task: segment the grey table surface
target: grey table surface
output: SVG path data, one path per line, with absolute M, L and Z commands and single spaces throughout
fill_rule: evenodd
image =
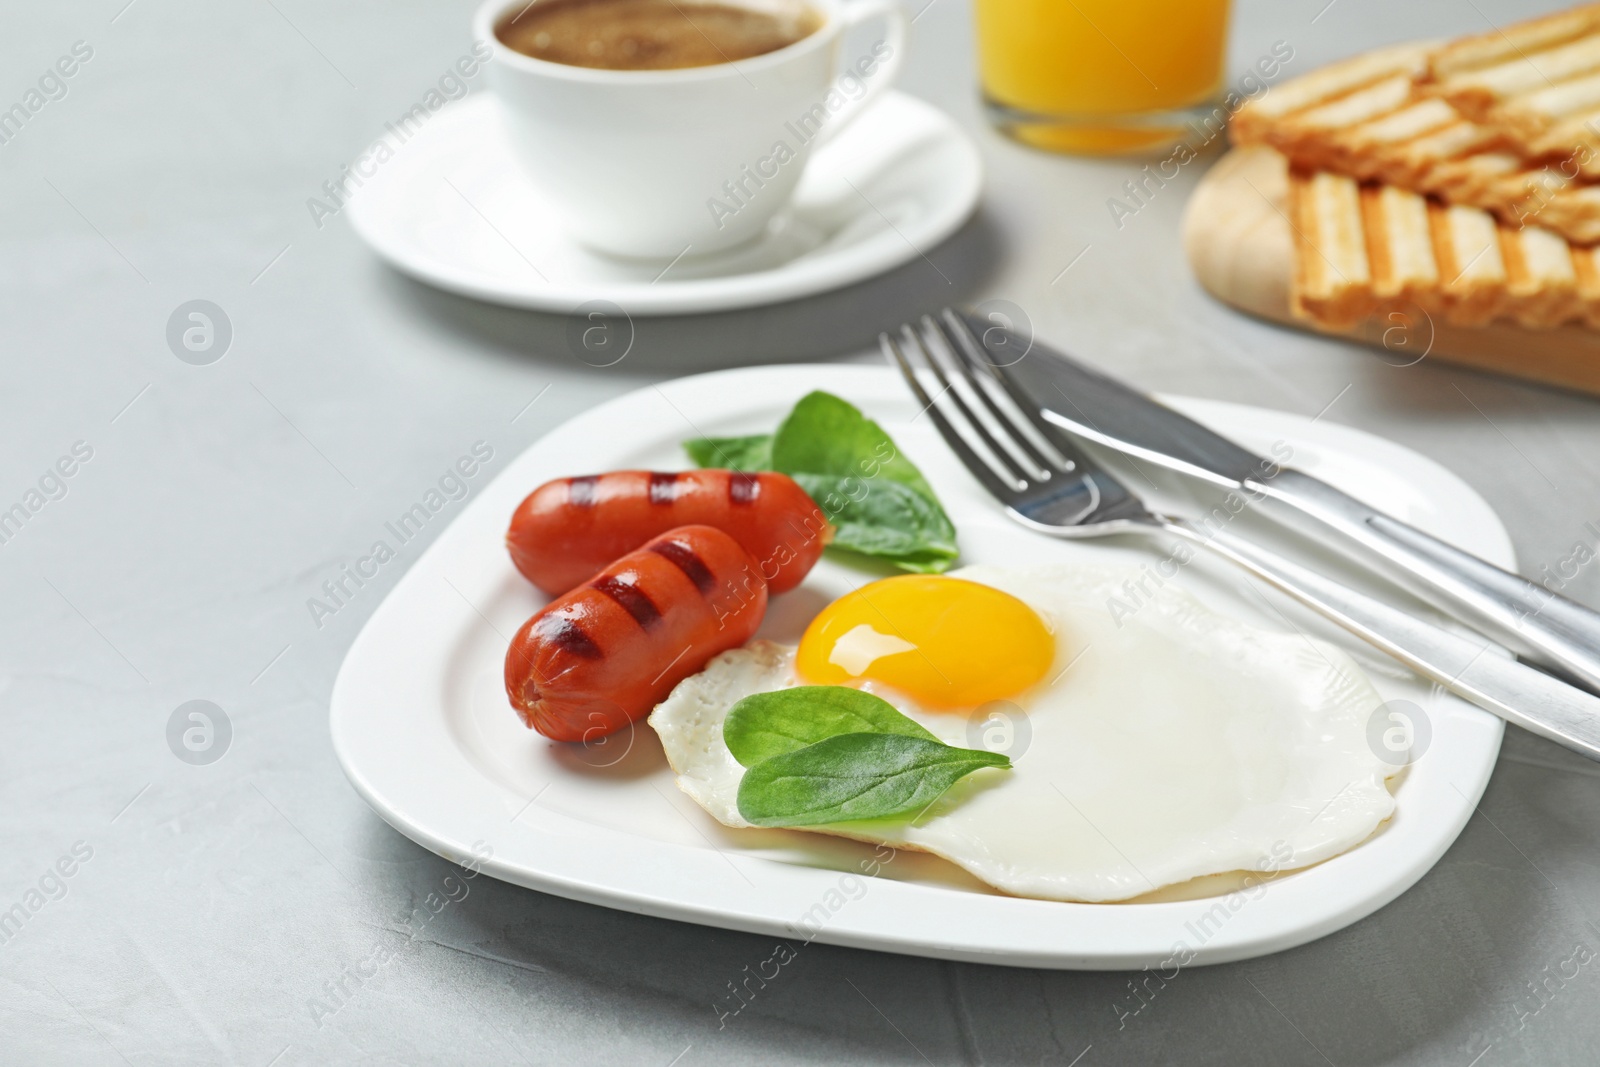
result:
M 1398 440 L 1457 471 L 1505 516 L 1526 574 L 1569 565 L 1568 594 L 1599 602 L 1600 428 L 1595 401 L 1453 369 L 1429 359 L 1416 366 L 1238 317 L 1198 292 L 1178 252 L 1177 221 L 1201 160 L 1116 226 L 1106 205 L 1140 164 L 1050 157 L 1012 144 L 984 128 L 974 97 L 969 9 L 962 0 L 931 0 L 917 18 L 904 87 L 952 113 L 980 144 L 989 177 L 980 212 L 956 237 L 884 278 L 779 308 L 638 323 L 629 358 L 601 371 L 573 358 L 563 319 L 484 306 L 412 284 L 378 263 L 340 217 L 315 226 L 306 200 L 469 49 L 468 3 L 148 0 L 11 3 L 0 36 L 0 106 L 19 101 L 79 41 L 91 54 L 0 152 L 0 507 L 46 495 L 23 529 L 0 545 L 0 909 L 24 908 L 0 944 L 0 1064 L 626 1063 L 909 1063 L 1588 1064 L 1600 1057 L 1600 770 L 1513 728 L 1479 813 L 1433 872 L 1377 915 L 1308 946 L 1254 961 L 1186 971 L 1132 1015 L 1128 975 L 1015 970 L 813 946 L 726 1026 L 713 1008 L 730 978 L 771 953 L 770 939 L 618 913 L 482 879 L 423 929 L 411 917 L 454 868 L 389 829 L 348 786 L 328 743 L 327 699 L 343 654 L 403 567 L 388 567 L 319 628 L 305 602 L 476 440 L 489 441 L 500 464 L 577 411 L 661 378 L 745 363 L 868 358 L 875 331 L 934 300 L 1006 297 L 1027 309 L 1039 333 L 1148 386 L 1317 414 Z M 1239 74 L 1280 39 L 1294 48 L 1290 74 L 1380 42 L 1482 29 L 1530 12 L 1506 0 L 1248 0 L 1236 12 L 1230 67 Z M 179 362 L 165 340 L 173 309 L 199 297 L 223 307 L 234 334 L 226 358 L 205 367 Z M 166 737 L 175 708 L 199 698 L 223 708 L 232 729 L 224 758 L 200 767 L 176 759 Z M 380 946 L 395 957 L 375 978 L 349 979 Z M 77 448 L 72 477 L 45 477 Z

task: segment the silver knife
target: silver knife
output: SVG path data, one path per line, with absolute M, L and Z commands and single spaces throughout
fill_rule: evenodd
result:
M 1070 432 L 1114 450 L 1195 477 L 1287 505 L 1291 512 L 1263 508 L 1263 512 L 1363 563 L 1375 556 L 1388 576 L 1453 617 L 1532 660 L 1600 693 L 1600 613 L 1456 548 L 1366 504 L 1312 476 L 1253 453 L 1140 392 L 1036 341 L 1029 345 L 1002 326 L 966 312 L 968 324 L 994 358 L 996 369 L 1037 404 L 1046 419 Z

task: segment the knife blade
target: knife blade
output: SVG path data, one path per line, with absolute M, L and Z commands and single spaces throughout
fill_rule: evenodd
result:
M 1006 356 L 995 367 L 1038 406 L 1043 417 L 1068 432 L 1111 449 L 1217 485 L 1241 490 L 1284 506 L 1260 509 L 1269 517 L 1379 571 L 1459 621 L 1594 692 L 1600 692 L 1600 613 L 1463 551 L 1370 506 L 1311 475 L 1256 454 L 1147 395 L 1040 342 L 1027 343 L 1003 326 L 964 312 L 964 319 L 986 349 Z M 1027 352 L 1020 360 L 1009 353 Z

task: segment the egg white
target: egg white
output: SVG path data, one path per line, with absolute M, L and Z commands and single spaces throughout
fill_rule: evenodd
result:
M 952 574 L 1012 593 L 1038 611 L 1057 638 L 1056 661 L 1045 681 L 1014 698 L 1013 739 L 1031 735 L 1025 748 L 1012 748 L 1013 770 L 980 770 L 959 782 L 921 816 L 807 829 L 938 854 L 1000 890 L 1025 897 L 1090 902 L 1123 900 L 1198 877 L 1232 871 L 1278 871 L 1320 862 L 1362 842 L 1395 810 L 1386 780 L 1396 769 L 1375 755 L 1367 741 L 1366 722 L 1383 701 L 1352 659 L 1337 648 L 1301 635 L 1268 631 L 1213 612 L 1169 583 L 1130 617 L 1108 607 L 1134 572 L 1068 567 L 1010 568 L 976 565 Z M 736 805 L 743 769 L 722 741 L 722 720 L 739 698 L 796 685 L 793 649 L 758 640 L 721 655 L 677 687 L 650 717 L 682 790 L 726 826 L 746 827 Z M 872 690 L 949 744 L 981 748 L 986 730 L 970 727 L 975 711 L 927 711 L 903 694 L 869 682 Z

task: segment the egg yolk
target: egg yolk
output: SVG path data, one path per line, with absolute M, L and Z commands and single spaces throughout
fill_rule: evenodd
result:
M 809 684 L 846 685 L 871 679 L 893 687 L 929 707 L 971 707 L 1017 694 L 1043 679 L 1055 657 L 1055 640 L 1038 614 L 1020 599 L 986 585 L 951 577 L 907 575 L 872 582 L 830 604 L 809 624 L 797 653 L 797 671 Z

